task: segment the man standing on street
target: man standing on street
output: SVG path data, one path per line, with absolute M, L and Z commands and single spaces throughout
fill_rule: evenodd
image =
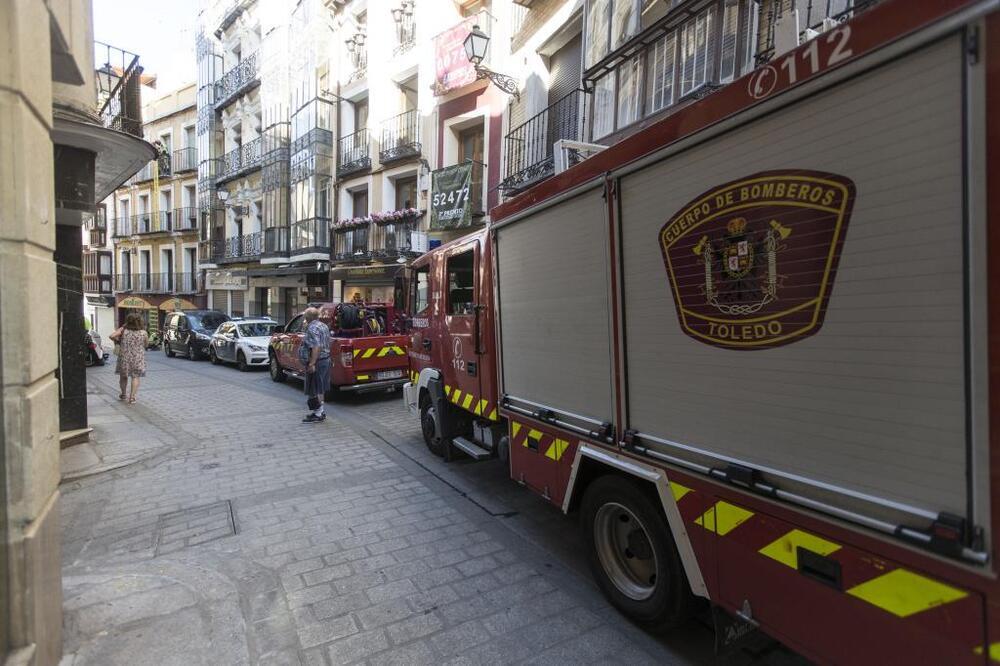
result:
M 302 421 L 308 423 L 317 423 L 325 420 L 324 396 L 329 389 L 331 363 L 330 352 L 331 336 L 329 327 L 319 319 L 319 309 L 309 306 L 303 314 L 307 324 L 302 344 L 305 366 L 306 364 L 305 392 L 308 398 L 308 406 L 312 411 Z

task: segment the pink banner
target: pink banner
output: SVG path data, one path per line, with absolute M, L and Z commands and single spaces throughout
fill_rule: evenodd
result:
M 453 90 L 472 83 L 476 80 L 476 71 L 466 56 L 464 41 L 480 19 L 474 16 L 466 19 L 435 37 L 435 55 L 436 77 L 434 88 L 435 95 L 441 95 Z

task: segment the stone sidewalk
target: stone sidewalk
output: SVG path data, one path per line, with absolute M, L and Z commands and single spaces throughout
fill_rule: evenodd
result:
M 507 500 L 484 493 L 478 500 L 435 471 L 444 464 L 409 454 L 422 447 L 416 427 L 408 434 L 402 405 L 377 400 L 331 407 L 332 418 L 320 425 L 301 425 L 302 399 L 298 385 L 273 385 L 265 375 L 153 355 L 136 406 L 118 404 L 115 377 L 105 368 L 91 369 L 88 381 L 95 394 L 95 429 L 113 436 L 104 461 L 131 454 L 134 463 L 63 483 L 65 664 L 218 664 L 659 663 L 696 664 L 713 662 L 710 632 L 698 622 L 663 641 L 642 633 L 606 604 L 587 575 L 546 544 L 544 524 L 571 531 L 573 524 L 552 510 L 539 520 L 516 515 L 545 505 L 521 490 L 519 507 L 506 512 Z

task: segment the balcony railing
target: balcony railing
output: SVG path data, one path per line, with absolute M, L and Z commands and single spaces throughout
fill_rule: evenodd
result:
M 560 140 L 581 140 L 584 135 L 584 104 L 586 93 L 582 90 L 575 90 L 512 130 L 506 135 L 504 144 L 505 176 L 498 187 L 508 194 L 514 193 L 554 174 L 554 143 Z
M 195 147 L 187 147 L 173 152 L 172 161 L 173 172 L 178 173 L 196 170 L 198 166 L 197 151 Z
M 225 244 L 223 239 L 211 239 L 199 241 L 198 254 L 199 263 L 204 264 L 217 264 L 223 257 Z
M 367 50 L 365 46 L 366 35 L 360 31 L 352 37 L 348 42 L 348 56 L 353 70 L 348 78 L 348 83 L 360 80 L 367 76 Z
M 196 207 L 178 208 L 173 210 L 173 230 L 181 232 L 194 230 L 198 230 L 198 223 L 199 209 Z
M 419 117 L 417 109 L 412 109 L 383 122 L 379 159 L 381 163 L 386 164 L 401 160 L 420 156 L 422 147 L 419 138 Z
M 221 109 L 237 98 L 242 93 L 259 84 L 257 60 L 259 54 L 253 53 L 245 58 L 224 74 L 217 84 L 216 98 L 217 98 L 216 110 Z
M 404 2 L 401 8 L 392 10 L 396 24 L 396 45 L 393 51 L 393 55 L 398 55 L 407 51 L 413 47 L 415 43 L 415 23 L 413 15 L 413 4 Z
M 403 256 L 413 256 L 412 243 L 412 232 L 417 229 L 417 220 L 412 218 L 390 223 L 379 223 L 373 222 L 348 228 L 332 229 L 331 236 L 332 259 L 339 262 L 365 262 L 375 259 L 397 258 Z
M 321 253 L 329 254 L 329 239 L 330 217 L 316 217 L 308 219 L 292 222 L 290 228 L 290 249 L 292 255 L 301 254 Z
M 371 164 L 368 129 L 361 129 L 353 133 L 341 138 L 338 143 L 338 161 L 337 172 L 338 178 L 353 173 L 370 169 Z
M 113 225 L 113 237 L 124 237 L 132 235 L 132 218 L 128 216 L 124 217 L 116 218 Z
M 150 212 L 137 214 L 132 217 L 130 234 L 148 234 L 168 232 L 173 231 L 173 212 L 170 210 L 165 210 L 154 213 Z
M 163 272 L 161 273 L 149 273 L 119 274 L 114 276 L 114 291 L 119 292 L 146 293 L 194 293 L 202 289 L 200 274 L 196 272 Z
M 262 252 L 262 257 L 287 257 L 289 253 L 289 226 L 278 226 L 264 229 L 264 244 Z
M 260 168 L 261 162 L 261 151 L 262 143 L 259 137 L 227 153 L 222 158 L 221 172 L 216 179 L 217 184 L 230 180 Z
M 100 247 L 106 245 L 107 238 L 106 229 L 90 229 L 88 232 L 88 241 L 87 245 L 91 247 Z
M 222 260 L 231 260 L 253 258 L 260 257 L 262 249 L 262 232 L 254 232 L 252 233 L 229 237 L 224 240 Z
M 97 87 L 97 97 L 100 107 L 99 114 L 105 127 L 141 138 L 142 132 L 140 80 L 143 68 L 138 64 L 139 56 L 100 42 L 95 42 L 95 80 Z
M 83 289 L 85 293 L 94 294 L 110 294 L 114 292 L 112 286 L 113 280 L 112 276 L 83 275 Z
M 131 234 L 146 234 L 151 233 L 152 225 L 152 213 L 142 213 L 132 216 Z
M 838 23 L 842 23 L 876 4 L 881 0 L 808 0 L 805 8 L 801 8 L 802 2 L 796 3 L 799 9 L 800 43 L 804 32 L 808 29 L 821 33 L 825 19 L 831 19 Z M 760 32 L 763 36 L 761 47 L 754 58 L 758 65 L 768 62 L 774 55 L 774 33 L 775 23 L 782 17 L 785 10 L 785 3 L 770 3 L 770 11 L 760 17 Z

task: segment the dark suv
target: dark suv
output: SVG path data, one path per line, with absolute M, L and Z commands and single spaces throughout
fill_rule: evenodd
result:
M 166 357 L 173 357 L 177 353 L 182 353 L 192 360 L 197 360 L 205 357 L 213 334 L 220 324 L 230 320 L 228 316 L 221 312 L 213 310 L 192 310 L 184 312 L 174 312 L 167 315 L 165 321 L 163 339 L 163 349 Z

